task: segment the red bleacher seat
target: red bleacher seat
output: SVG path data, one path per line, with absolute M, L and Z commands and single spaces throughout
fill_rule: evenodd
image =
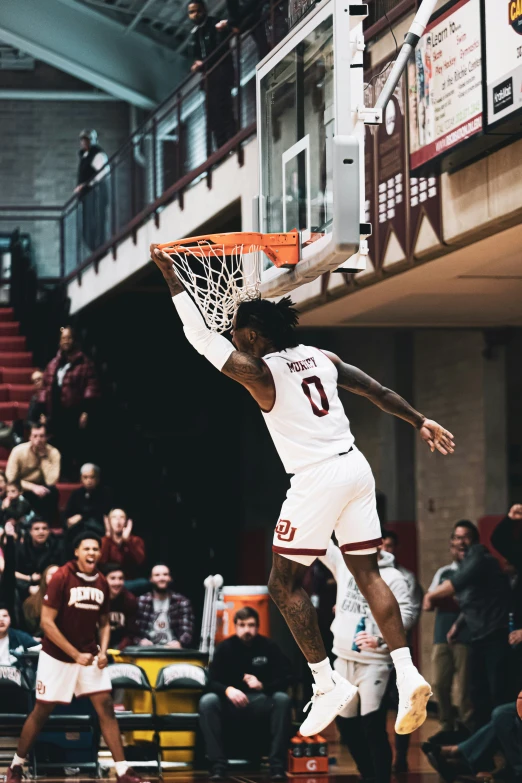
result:
M 14 319 L 14 312 L 13 308 L 9 307 L 3 307 L 1 308 L 0 309 L 0 322 L 3 321 L 13 321 Z
M 7 463 L 7 459 L 1 459 L 0 462 L 0 471 L 5 472 L 5 470 Z
M 26 351 L 26 338 L 23 336 L 4 336 L 0 333 L 0 352 L 9 352 Z
M 15 336 L 19 334 L 19 328 L 20 326 L 19 322 L 14 321 L 10 322 L 0 321 L 0 336 Z
M 24 352 L 20 351 L 18 352 L 0 352 L 0 367 L 15 367 L 19 368 L 24 367 L 30 367 L 32 363 L 32 354 L 29 352 Z
M 36 368 L 32 367 L 22 367 L 18 368 L 2 366 L 0 361 L 0 376 L 3 384 L 29 384 L 31 381 L 31 376 Z
M 8 400 L 15 402 L 30 402 L 31 399 L 34 393 L 34 389 L 32 385 L 18 384 L 7 384 L 6 387 L 8 390 Z M 0 390 L 4 387 L 0 384 Z
M 26 419 L 29 406 L 29 403 L 23 402 L 13 402 L 10 401 L 6 402 L 0 402 L 0 421 L 6 422 L 21 419 Z

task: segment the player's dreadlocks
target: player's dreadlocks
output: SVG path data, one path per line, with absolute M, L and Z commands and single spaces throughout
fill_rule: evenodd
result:
M 276 303 L 261 299 L 243 302 L 239 305 L 236 316 L 236 328 L 248 327 L 260 333 L 273 344 L 274 348 L 278 351 L 297 346 L 298 341 L 295 329 L 298 323 L 298 313 L 291 299 L 288 295 Z

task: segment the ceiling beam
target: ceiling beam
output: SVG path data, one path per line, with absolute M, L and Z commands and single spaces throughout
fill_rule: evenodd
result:
M 125 26 L 73 0 L 0 0 L 0 39 L 42 61 L 76 77 L 117 98 L 144 109 L 152 109 L 169 95 L 175 85 L 184 75 L 184 60 L 173 51 L 133 31 L 125 35 Z

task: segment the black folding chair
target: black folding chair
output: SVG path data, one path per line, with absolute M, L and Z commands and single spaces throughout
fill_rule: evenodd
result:
M 156 725 L 159 738 L 162 732 L 196 732 L 199 725 L 199 716 L 198 709 L 199 699 L 207 684 L 207 673 L 203 667 L 188 663 L 180 663 L 166 666 L 159 670 L 155 686 L 157 711 L 156 716 Z M 160 752 L 169 751 L 195 751 L 195 736 L 191 744 L 164 745 L 160 740 Z M 180 710 L 173 712 L 169 710 L 162 695 L 171 694 L 175 691 Z M 189 766 L 189 762 L 185 762 L 185 766 Z

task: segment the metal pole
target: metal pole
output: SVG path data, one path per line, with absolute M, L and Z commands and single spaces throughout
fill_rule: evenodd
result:
M 423 34 L 437 3 L 437 0 L 423 0 L 408 32 L 405 38 L 405 41 L 393 66 L 386 82 L 375 105 L 375 109 L 379 109 L 384 110 L 392 96 L 397 85 L 407 65 L 410 55 L 415 49 L 420 38 Z

